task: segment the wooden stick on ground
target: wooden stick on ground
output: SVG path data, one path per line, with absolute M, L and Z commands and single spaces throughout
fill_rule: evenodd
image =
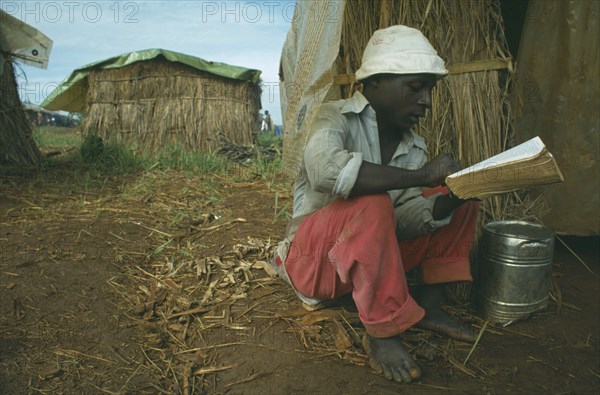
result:
M 462 365 L 466 365 L 471 355 L 475 349 L 483 334 L 487 326 L 489 321 L 485 321 L 485 322 L 480 331 L 473 346 L 465 359 L 465 360 Z

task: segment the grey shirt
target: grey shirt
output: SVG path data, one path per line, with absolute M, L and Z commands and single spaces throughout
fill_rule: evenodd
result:
M 312 127 L 313 133 L 306 147 L 300 173 L 295 185 L 293 218 L 304 215 L 324 207 L 337 198 L 347 199 L 356 181 L 362 162 L 366 161 L 382 165 L 376 114 L 363 94 L 357 91 L 352 98 L 322 105 L 316 114 Z M 450 222 L 451 215 L 441 220 L 434 220 L 432 213 L 435 201 L 442 194 L 436 194 L 427 198 L 422 197 L 422 188 L 410 188 L 402 190 L 388 191 L 394 207 L 398 239 L 411 239 L 446 225 Z M 412 131 L 411 137 L 402 140 L 387 165 L 414 170 L 421 168 L 427 162 L 427 147 L 423 138 Z

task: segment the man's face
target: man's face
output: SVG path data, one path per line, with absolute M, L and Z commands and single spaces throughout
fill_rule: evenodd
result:
M 437 79 L 435 75 L 431 74 L 418 74 L 396 75 L 389 74 L 380 76 L 375 82 L 374 101 L 372 104 L 377 114 L 378 119 L 384 122 L 388 125 L 402 132 L 408 131 L 411 127 L 418 123 L 420 118 L 425 116 L 426 109 L 431 109 L 431 93 L 436 83 Z

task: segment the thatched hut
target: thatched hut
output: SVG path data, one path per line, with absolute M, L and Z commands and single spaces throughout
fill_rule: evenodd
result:
M 514 57 L 509 50 L 502 13 L 512 12 L 509 39 L 513 52 L 517 52 L 524 24 L 538 21 L 540 26 L 547 24 L 548 8 L 595 8 L 587 13 L 596 22 L 556 23 L 568 29 L 581 29 L 583 37 L 597 27 L 598 3 L 557 5 L 564 2 L 530 1 L 526 19 L 527 2 L 504 0 L 455 1 L 451 0 L 417 1 L 413 0 L 341 0 L 324 2 L 297 2 L 295 16 L 284 46 L 280 68 L 282 107 L 284 122 L 284 161 L 291 176 L 295 176 L 305 144 L 310 136 L 311 119 L 320 103 L 351 96 L 358 87 L 352 74 L 359 68 L 363 51 L 374 30 L 397 24 L 407 25 L 421 30 L 445 60 L 450 75 L 438 83 L 433 99 L 434 109 L 415 130 L 427 140 L 430 157 L 442 152 L 451 152 L 465 165 L 471 165 L 500 152 L 536 134 L 542 135 L 552 152 L 559 146 L 552 144 L 554 138 L 544 133 L 542 123 L 526 133 L 513 127 L 510 90 L 514 87 L 515 77 Z M 522 191 L 485 200 L 482 205 L 482 221 L 514 218 L 539 221 L 548 208 L 543 197 Z M 543 52 L 545 48 L 584 48 L 583 43 L 590 44 L 589 40 L 569 39 L 568 43 L 540 46 L 536 44 L 536 25 L 530 25 L 526 31 L 532 46 Z M 594 191 L 589 198 L 589 205 L 595 205 L 596 215 L 586 217 L 598 231 L 598 187 L 597 178 L 592 182 Z M 592 51 L 584 65 L 586 72 L 598 69 L 598 42 L 593 40 Z M 550 222 L 556 232 L 574 231 L 568 224 L 569 218 L 563 217 L 561 221 Z M 555 11 L 555 17 L 565 22 L 574 10 Z M 596 135 L 587 137 L 598 144 L 598 120 L 597 115 L 591 126 Z M 595 169 L 585 174 L 597 174 L 597 155 L 588 155 L 587 164 L 595 164 Z M 544 115 L 543 102 L 537 102 L 537 115 L 552 121 L 552 115 Z M 530 59 L 529 69 L 538 65 L 545 55 L 539 54 Z M 561 167 L 572 159 L 560 155 L 556 157 Z M 555 82 L 557 74 L 545 79 L 546 86 Z M 598 106 L 597 90 L 590 108 Z M 556 186 L 550 186 L 545 191 L 559 190 Z M 589 84 L 590 93 L 598 87 Z M 582 16 L 586 13 L 578 11 L 574 14 Z M 531 120 L 526 125 L 534 126 Z M 561 66 L 554 66 L 558 72 Z M 539 74 L 536 81 L 542 80 Z M 591 150 L 582 146 L 586 152 Z
M 40 163 L 42 156 L 33 138 L 31 124 L 26 114 L 19 96 L 14 64 L 16 60 L 33 66 L 46 68 L 49 55 L 52 45 L 52 41 L 34 28 L 0 10 L 0 165 L 34 166 Z
M 74 71 L 46 100 L 42 105 L 46 109 L 85 113 L 82 132 L 95 134 L 107 141 L 115 141 L 131 145 L 148 152 L 156 152 L 168 145 L 177 145 L 187 150 L 210 150 L 217 147 L 220 132 L 236 144 L 248 144 L 252 142 L 260 104 L 259 70 L 206 61 L 200 58 L 161 49 L 152 49 L 125 54 L 85 66 Z

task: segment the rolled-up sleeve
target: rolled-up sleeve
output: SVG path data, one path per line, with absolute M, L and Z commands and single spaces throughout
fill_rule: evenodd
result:
M 436 201 L 442 194 L 435 194 L 426 198 L 422 196 L 421 188 L 412 188 L 407 190 L 397 191 L 392 191 L 391 196 L 394 203 L 394 209 L 396 221 L 396 230 L 398 239 L 403 240 L 409 240 L 432 231 L 440 227 L 448 225 L 452 219 L 452 214 L 445 218 L 438 220 L 434 220 L 433 215 L 433 209 Z
M 352 152 L 345 148 L 347 146 L 348 132 L 345 126 L 343 116 L 336 107 L 324 104 L 319 111 L 313 124 L 314 132 L 307 145 L 304 154 L 304 162 L 311 188 L 316 191 L 347 199 L 356 181 L 363 159 L 363 154 L 359 152 Z

